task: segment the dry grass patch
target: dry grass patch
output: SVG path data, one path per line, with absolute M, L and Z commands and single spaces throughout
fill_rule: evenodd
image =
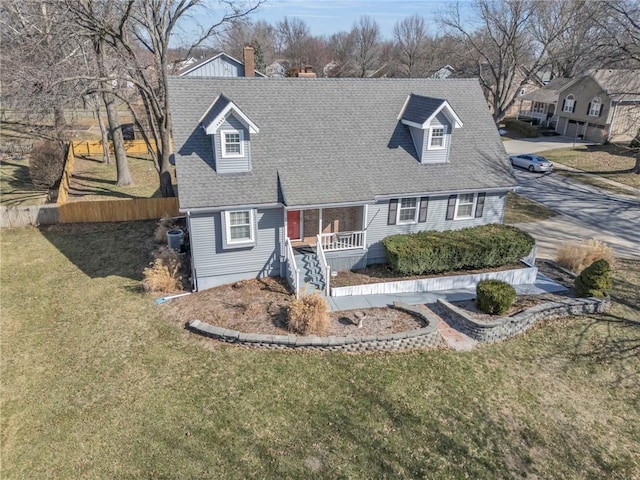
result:
M 613 269 L 616 261 L 612 250 L 607 244 L 596 239 L 591 239 L 584 241 L 571 241 L 563 243 L 559 249 L 556 258 L 556 262 L 560 265 L 572 271 L 577 274 L 581 273 L 583 269 L 587 267 L 597 260 L 602 259 L 606 260 Z

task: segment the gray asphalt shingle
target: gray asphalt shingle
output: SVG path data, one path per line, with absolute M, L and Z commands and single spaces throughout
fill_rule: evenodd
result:
M 307 79 L 205 78 L 171 77 L 169 83 L 177 172 L 181 209 L 278 203 L 283 198 L 289 206 L 299 206 L 373 200 L 376 195 L 404 194 L 499 188 L 511 188 L 516 185 L 507 156 L 476 79 L 441 80 L 421 79 Z M 260 128 L 260 134 L 251 134 L 252 173 L 218 175 L 214 170 L 212 143 L 198 123 L 215 98 L 222 93 L 235 104 Z M 398 117 L 410 93 L 437 99 L 446 99 L 465 125 L 452 131 L 449 163 L 425 165 L 420 164 L 407 126 L 401 124 Z M 278 180 L 283 192 L 279 197 Z

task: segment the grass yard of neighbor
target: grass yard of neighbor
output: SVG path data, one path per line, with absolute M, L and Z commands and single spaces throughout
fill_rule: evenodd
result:
M 463 353 L 445 350 L 362 355 L 285 352 L 239 348 L 194 335 L 163 317 L 162 308 L 140 289 L 141 272 L 150 260 L 154 222 L 4 229 L 1 236 L 0 291 L 2 306 L 0 429 L 3 479 L 96 478 L 288 478 L 364 478 L 511 479 L 515 478 L 632 479 L 640 476 L 640 261 L 621 261 L 615 276 L 613 309 L 606 315 L 550 321 L 516 338 Z
M 575 168 L 636 188 L 640 188 L 640 175 L 629 172 L 635 165 L 635 159 L 631 151 L 622 146 L 608 144 L 606 145 L 580 146 L 573 149 L 569 148 L 559 149 L 542 152 L 543 156 L 555 163 Z M 611 190 L 612 186 L 583 175 L 577 175 L 565 172 L 578 180 Z M 560 166 L 554 172 L 563 173 Z M 619 190 L 619 193 L 630 193 L 625 190 Z
M 115 158 L 112 153 L 110 165 L 102 162 L 102 156 L 94 156 L 88 157 L 77 155 L 75 159 L 73 176 L 71 184 L 70 201 L 79 200 L 94 200 L 128 198 L 148 198 L 161 196 L 159 189 L 159 177 L 152 158 L 148 155 L 132 154 L 128 155 L 128 165 L 135 185 L 129 186 L 116 186 L 116 180 L 117 176 Z M 175 180 L 172 166 L 172 176 Z

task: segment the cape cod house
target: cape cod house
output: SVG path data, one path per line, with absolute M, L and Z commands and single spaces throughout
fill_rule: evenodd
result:
M 234 79 L 171 77 L 170 89 L 180 210 L 186 214 L 190 234 L 194 288 L 199 290 L 248 278 L 267 276 L 285 276 L 296 293 L 307 283 L 321 290 L 328 288 L 330 272 L 387 261 L 382 240 L 391 234 L 460 228 L 502 221 L 506 194 L 517 186 L 509 161 L 477 80 L 385 79 Z

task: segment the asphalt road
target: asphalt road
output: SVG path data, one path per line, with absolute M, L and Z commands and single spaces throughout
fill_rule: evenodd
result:
M 565 240 L 583 240 L 594 238 L 606 242 L 613 248 L 617 255 L 630 258 L 640 258 L 640 198 L 615 194 L 562 176 L 555 173 L 538 175 L 515 167 L 514 172 L 519 182 L 518 194 L 549 207 L 562 215 L 543 221 L 517 225 L 532 234 L 539 244 L 539 256 L 553 258 L 556 250 Z

